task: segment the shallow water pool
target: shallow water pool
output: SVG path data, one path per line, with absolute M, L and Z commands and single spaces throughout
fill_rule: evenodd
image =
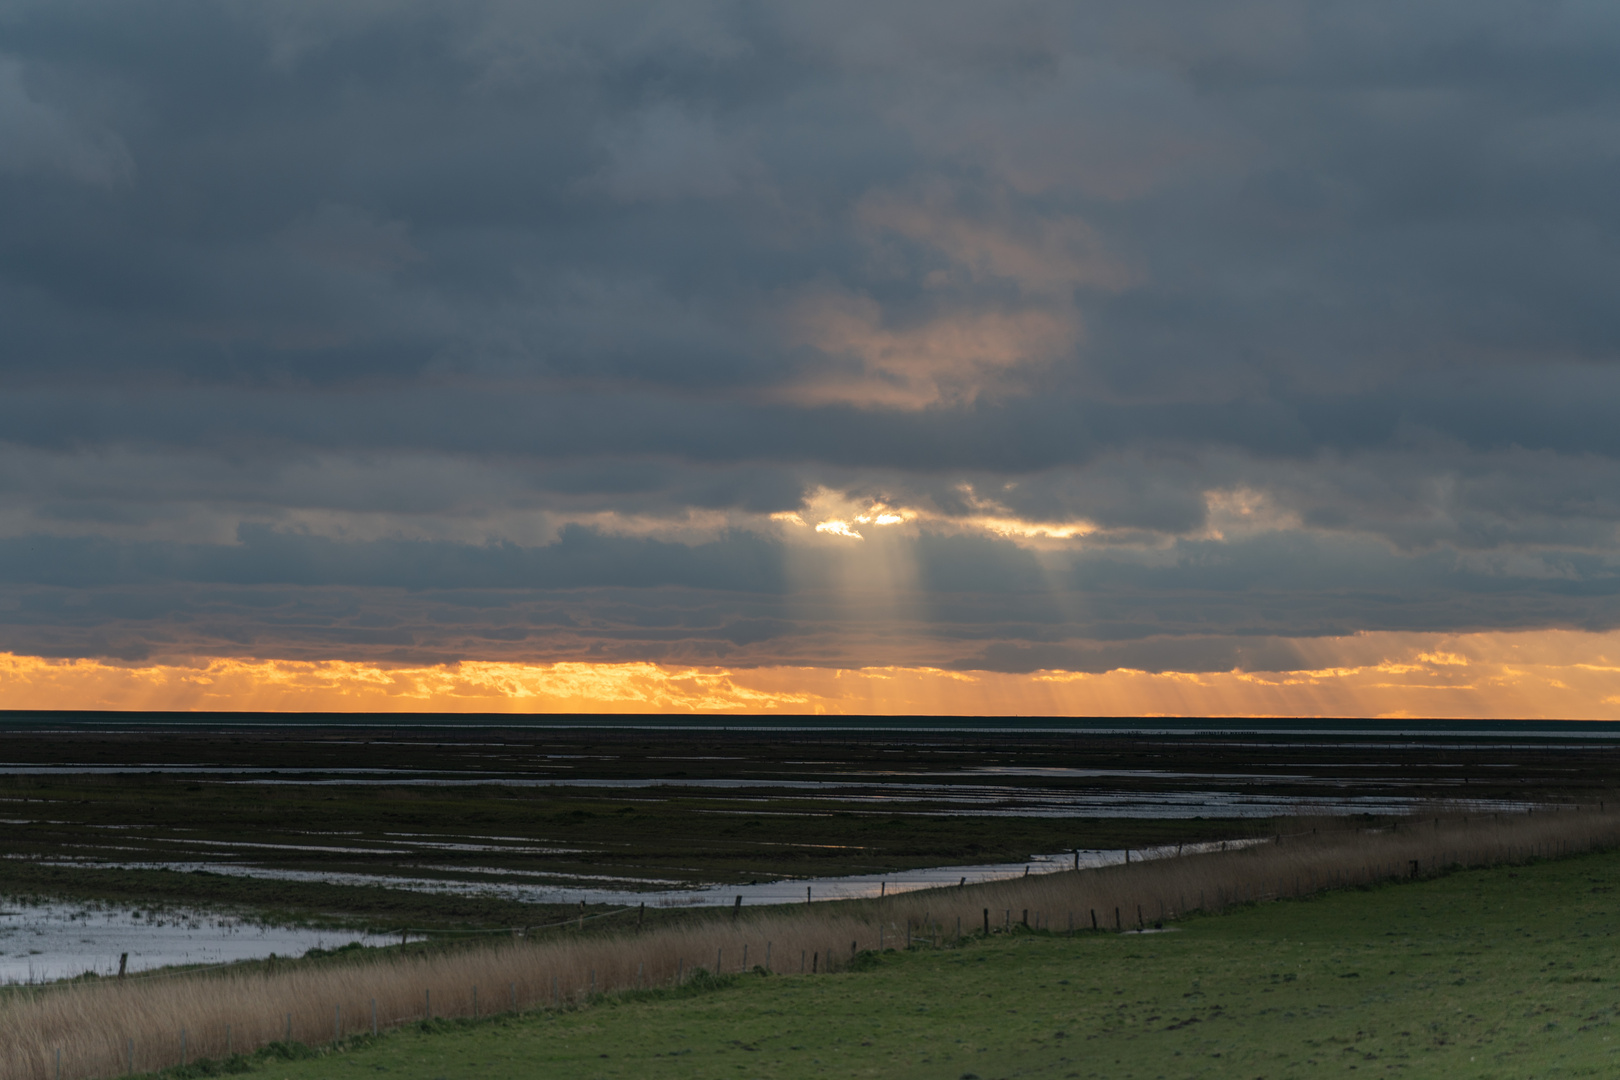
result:
M 0 898 L 0 983 L 42 982 L 90 973 L 117 975 L 122 954 L 128 954 L 126 971 L 133 973 L 170 965 L 213 964 L 278 955 L 300 955 L 312 948 L 334 948 L 353 942 L 383 944 L 396 939 L 349 931 L 262 925 L 236 916 L 179 908 L 138 908 L 102 903 L 27 902 Z

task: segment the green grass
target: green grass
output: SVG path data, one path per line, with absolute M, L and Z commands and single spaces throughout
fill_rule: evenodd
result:
M 1620 1073 L 1620 855 L 1604 854 L 1265 905 L 1185 922 L 1175 933 L 1061 937 L 1018 933 L 951 949 L 872 957 L 859 971 L 812 977 L 737 976 L 703 993 L 645 994 L 577 1011 L 409 1028 L 307 1060 L 266 1060 L 256 1068 L 272 1080 L 459 1080 L 519 1078 L 908 1077 L 1266 1077 L 1378 1075 L 1469 1077 L 1609 1076 Z

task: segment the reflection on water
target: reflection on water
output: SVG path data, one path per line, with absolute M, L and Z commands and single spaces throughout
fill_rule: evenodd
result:
M 116 976 L 121 954 L 128 953 L 127 971 L 134 973 L 170 965 L 213 964 L 282 955 L 297 956 L 313 948 L 334 948 L 353 942 L 381 946 L 399 940 L 396 935 L 264 925 L 229 916 L 179 908 L 133 908 L 122 905 L 0 900 L 0 983 L 40 982 L 92 973 Z M 935 867 L 889 873 L 636 891 L 625 886 L 671 884 L 651 879 L 610 878 L 598 885 L 542 880 L 485 882 L 271 869 L 241 865 L 192 863 L 118 864 L 121 868 L 191 870 L 278 880 L 379 885 L 445 894 L 490 896 L 529 902 L 610 904 L 673 907 L 733 904 L 739 896 L 749 905 L 798 903 L 878 897 L 916 890 L 1115 865 L 1128 861 L 1126 851 L 1096 849 L 1030 857 L 1026 862 Z M 1156 859 L 1264 842 L 1252 840 L 1131 850 L 1131 861 Z
M 312 948 L 334 948 L 353 942 L 382 944 L 389 940 L 357 932 L 259 925 L 236 917 L 179 908 L 150 909 L 97 903 L 88 904 L 24 901 L 0 899 L 0 983 L 39 982 L 85 974 L 117 975 L 121 954 L 128 953 L 127 970 L 132 973 L 170 965 L 219 963 L 278 955 L 300 955 Z
M 791 791 L 802 801 L 855 809 L 879 805 L 892 814 L 938 816 L 1131 818 L 1135 819 L 1264 818 L 1293 815 L 1405 815 L 1434 801 L 1433 788 L 1463 791 L 1460 779 L 1454 788 L 1430 780 L 1421 795 L 1285 795 L 1233 790 L 1125 790 L 970 784 L 939 784 L 908 782 L 778 780 L 770 778 L 589 778 L 466 780 L 418 777 L 404 780 L 267 780 L 225 781 L 252 785 L 345 786 L 480 786 L 636 789 L 682 788 L 759 791 L 760 795 L 738 794 L 731 798 L 736 803 L 776 801 L 772 791 Z M 1536 804 L 1517 800 L 1457 797 L 1445 799 L 1451 807 L 1482 812 L 1522 811 Z M 1379 779 L 1383 786 L 1418 786 L 1408 781 Z M 1340 788 L 1342 779 L 1309 781 Z
M 947 866 L 885 873 L 733 885 L 717 885 L 660 894 L 656 902 L 666 906 L 694 906 L 732 903 L 740 896 L 745 904 L 775 904 L 871 898 L 924 889 L 995 881 L 1075 869 L 1091 869 L 1122 864 L 1128 861 L 1144 861 L 1251 846 L 1264 840 L 1236 840 L 1130 850 L 1085 849 L 1057 854 L 1033 856 L 1025 862 Z M 615 904 L 648 899 L 646 893 L 601 900 Z
M 955 865 L 873 874 L 665 888 L 655 886 L 673 884 L 659 879 L 531 873 L 512 870 L 499 871 L 506 880 L 485 881 L 269 868 L 238 864 L 184 862 L 99 864 L 127 870 L 160 869 L 182 872 L 204 872 L 248 878 L 347 885 L 370 885 L 447 895 L 480 896 L 529 903 L 645 904 L 663 907 L 728 905 L 740 896 L 745 904 L 778 904 L 868 898 L 928 888 L 986 882 L 1073 869 L 1093 869 L 1127 862 L 1125 849 L 1084 849 L 1059 854 L 1037 855 L 1016 863 Z M 1131 850 L 1128 859 L 1138 861 L 1248 846 L 1262 840 L 1236 840 Z

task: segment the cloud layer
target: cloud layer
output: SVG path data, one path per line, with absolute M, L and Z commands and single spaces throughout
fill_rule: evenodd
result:
M 132 7 L 11 1 L 0 12 L 0 652 L 130 662 L 219 656 L 383 664 L 610 662 L 813 669 L 901 665 L 953 671 L 1285 672 L 1310 667 L 1312 641 L 1366 632 L 1607 631 L 1620 625 L 1619 305 L 1620 14 L 1600 5 L 1243 3 L 674 3 L 163 2 Z

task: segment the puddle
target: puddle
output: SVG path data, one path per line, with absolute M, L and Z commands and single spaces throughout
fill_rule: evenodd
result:
M 180 908 L 136 908 L 107 904 L 39 903 L 0 899 L 0 983 L 35 983 L 93 973 L 106 976 L 117 975 L 121 953 L 128 953 L 127 971 L 133 973 L 171 965 L 221 963 L 279 955 L 298 956 L 313 948 L 334 948 L 356 941 L 373 946 L 398 940 L 349 931 L 267 926 L 224 915 Z

